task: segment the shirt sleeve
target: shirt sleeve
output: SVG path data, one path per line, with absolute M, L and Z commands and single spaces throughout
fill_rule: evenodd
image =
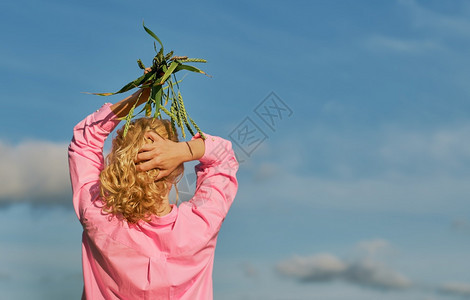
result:
M 217 233 L 232 204 L 237 192 L 238 186 L 236 175 L 239 166 L 234 153 L 231 142 L 220 137 L 209 135 L 205 133 L 205 153 L 201 159 L 199 164 L 195 166 L 197 177 L 196 188 L 194 197 L 189 201 L 192 206 L 193 213 L 195 213 L 204 220 L 209 227 L 213 229 L 213 233 Z M 200 138 L 199 132 L 192 139 Z
M 88 116 L 74 127 L 73 132 L 73 137 L 68 149 L 69 168 L 73 194 L 73 205 L 79 219 L 81 219 L 82 212 L 91 203 L 92 197 L 92 193 L 84 189 L 84 186 L 90 186 L 99 182 L 99 175 L 104 166 L 103 148 L 104 142 L 109 134 L 119 123 L 119 121 L 111 110 L 111 104 L 107 103 L 102 106 L 99 110 Z

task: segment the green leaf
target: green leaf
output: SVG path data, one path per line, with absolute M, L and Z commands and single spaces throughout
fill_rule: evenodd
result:
M 162 43 L 160 39 L 148 28 L 145 25 L 143 21 L 143 26 L 146 32 L 150 35 L 157 41 L 158 41 L 161 46 L 162 50 L 164 48 Z
M 153 72 L 149 72 L 145 74 L 131 82 L 130 82 L 123 87 L 118 91 L 113 94 L 116 94 L 123 93 L 141 85 L 141 84 L 146 82 L 153 74 Z
M 187 75 L 186 73 L 180 80 L 176 81 L 176 84 L 181 83 Z M 170 86 L 168 85 L 163 87 L 164 90 L 169 89 Z M 175 84 L 173 81 L 172 84 Z M 174 76 L 174 73 L 173 74 Z
M 179 64 L 178 62 L 174 61 L 173 61 L 165 72 L 160 82 L 160 84 L 164 84 L 164 83 L 177 67 Z
M 204 74 L 209 77 L 213 77 L 207 74 L 203 71 L 193 66 L 181 64 L 174 70 L 175 73 L 181 70 L 186 70 L 198 73 L 200 73 Z
M 154 84 L 151 89 L 151 91 L 150 100 L 154 102 L 156 106 L 155 110 L 156 109 L 154 117 L 156 118 L 156 117 L 160 116 L 160 111 L 162 99 L 162 94 L 163 88 L 162 90 L 162 85 L 158 84 Z
M 165 107 L 168 103 L 170 95 L 169 96 L 170 92 L 169 85 L 165 88 L 168 88 L 166 96 L 166 100 L 164 105 Z
M 154 82 L 156 76 L 156 72 L 155 71 L 151 71 L 152 75 L 144 81 L 140 87 L 143 88 L 148 88 L 152 86 Z
M 101 96 L 110 96 L 116 94 L 114 93 L 95 93 L 87 92 L 83 92 L 81 93 L 88 94 L 89 94 Z
M 102 96 L 109 96 L 117 94 L 126 92 L 136 87 L 137 87 L 146 82 L 154 75 L 154 72 L 148 72 L 140 77 L 122 87 L 119 91 L 111 93 L 92 93 L 86 92 L 84 93 Z

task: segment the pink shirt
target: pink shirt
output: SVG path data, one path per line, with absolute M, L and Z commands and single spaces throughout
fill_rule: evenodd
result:
M 110 109 L 110 104 L 105 104 L 101 109 L 87 117 L 74 127 L 73 139 L 69 147 L 69 163 L 73 194 L 73 206 L 84 229 L 82 239 L 82 256 L 84 287 L 82 299 L 212 299 L 212 273 L 215 247 L 220 227 L 235 197 L 238 185 L 235 175 L 239 167 L 230 142 L 222 138 L 205 134 L 205 154 L 195 168 L 197 175 L 196 192 L 192 199 L 177 206 L 173 204 L 171 213 L 161 217 L 153 216 L 149 223 L 140 221 L 136 226 L 101 213 L 102 202 L 99 197 L 99 175 L 104 166 L 103 145 L 106 138 L 119 122 Z

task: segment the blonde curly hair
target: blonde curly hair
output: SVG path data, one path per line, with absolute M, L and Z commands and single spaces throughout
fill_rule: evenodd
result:
M 124 126 L 117 131 L 117 136 L 113 139 L 111 152 L 106 158 L 106 165 L 104 169 L 100 174 L 100 192 L 104 205 L 102 208 L 103 212 L 111 214 L 115 216 L 122 216 L 129 223 L 136 224 L 140 220 L 149 221 L 152 215 L 157 215 L 163 211 L 162 207 L 163 198 L 167 196 L 172 185 L 176 186 L 177 182 L 181 179 L 185 167 L 181 164 L 167 176 L 155 181 L 159 171 L 155 169 L 144 172 L 137 172 L 134 161 L 140 148 L 146 143 L 150 143 L 152 141 L 144 136 L 146 132 L 153 131 L 162 137 L 171 140 L 175 142 L 179 141 L 177 133 L 169 120 L 163 120 L 151 118 L 141 118 L 132 122 L 128 128 L 127 134 L 123 137 Z

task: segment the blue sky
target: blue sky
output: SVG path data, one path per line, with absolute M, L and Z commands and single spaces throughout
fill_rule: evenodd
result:
M 263 140 L 248 149 L 234 145 L 240 160 L 239 193 L 222 229 L 217 246 L 214 271 L 214 295 L 218 299 L 470 299 L 470 203 L 470 141 L 470 89 L 467 81 L 470 76 L 470 5 L 465 1 L 423 1 L 413 0 L 379 1 L 281 1 L 193 2 L 181 1 L 174 5 L 141 0 L 138 4 L 125 1 L 85 1 L 77 2 L 20 0 L 1 3 L 2 42 L 0 46 L 1 106 L 0 161 L 0 291 L 10 299 L 50 299 L 79 298 L 81 294 L 81 228 L 72 209 L 65 151 L 75 124 L 107 101 L 118 101 L 120 96 L 105 98 L 80 93 L 114 91 L 140 74 L 136 60 L 149 64 L 154 54 L 151 38 L 141 29 L 142 20 L 177 54 L 208 59 L 203 68 L 212 78 L 189 73 L 181 87 L 188 111 L 204 131 L 240 142 L 235 133 L 249 122 Z M 283 102 L 292 114 L 279 114 L 270 128 L 257 114 L 272 101 Z M 184 182 L 189 193 L 194 187 L 190 163 Z

